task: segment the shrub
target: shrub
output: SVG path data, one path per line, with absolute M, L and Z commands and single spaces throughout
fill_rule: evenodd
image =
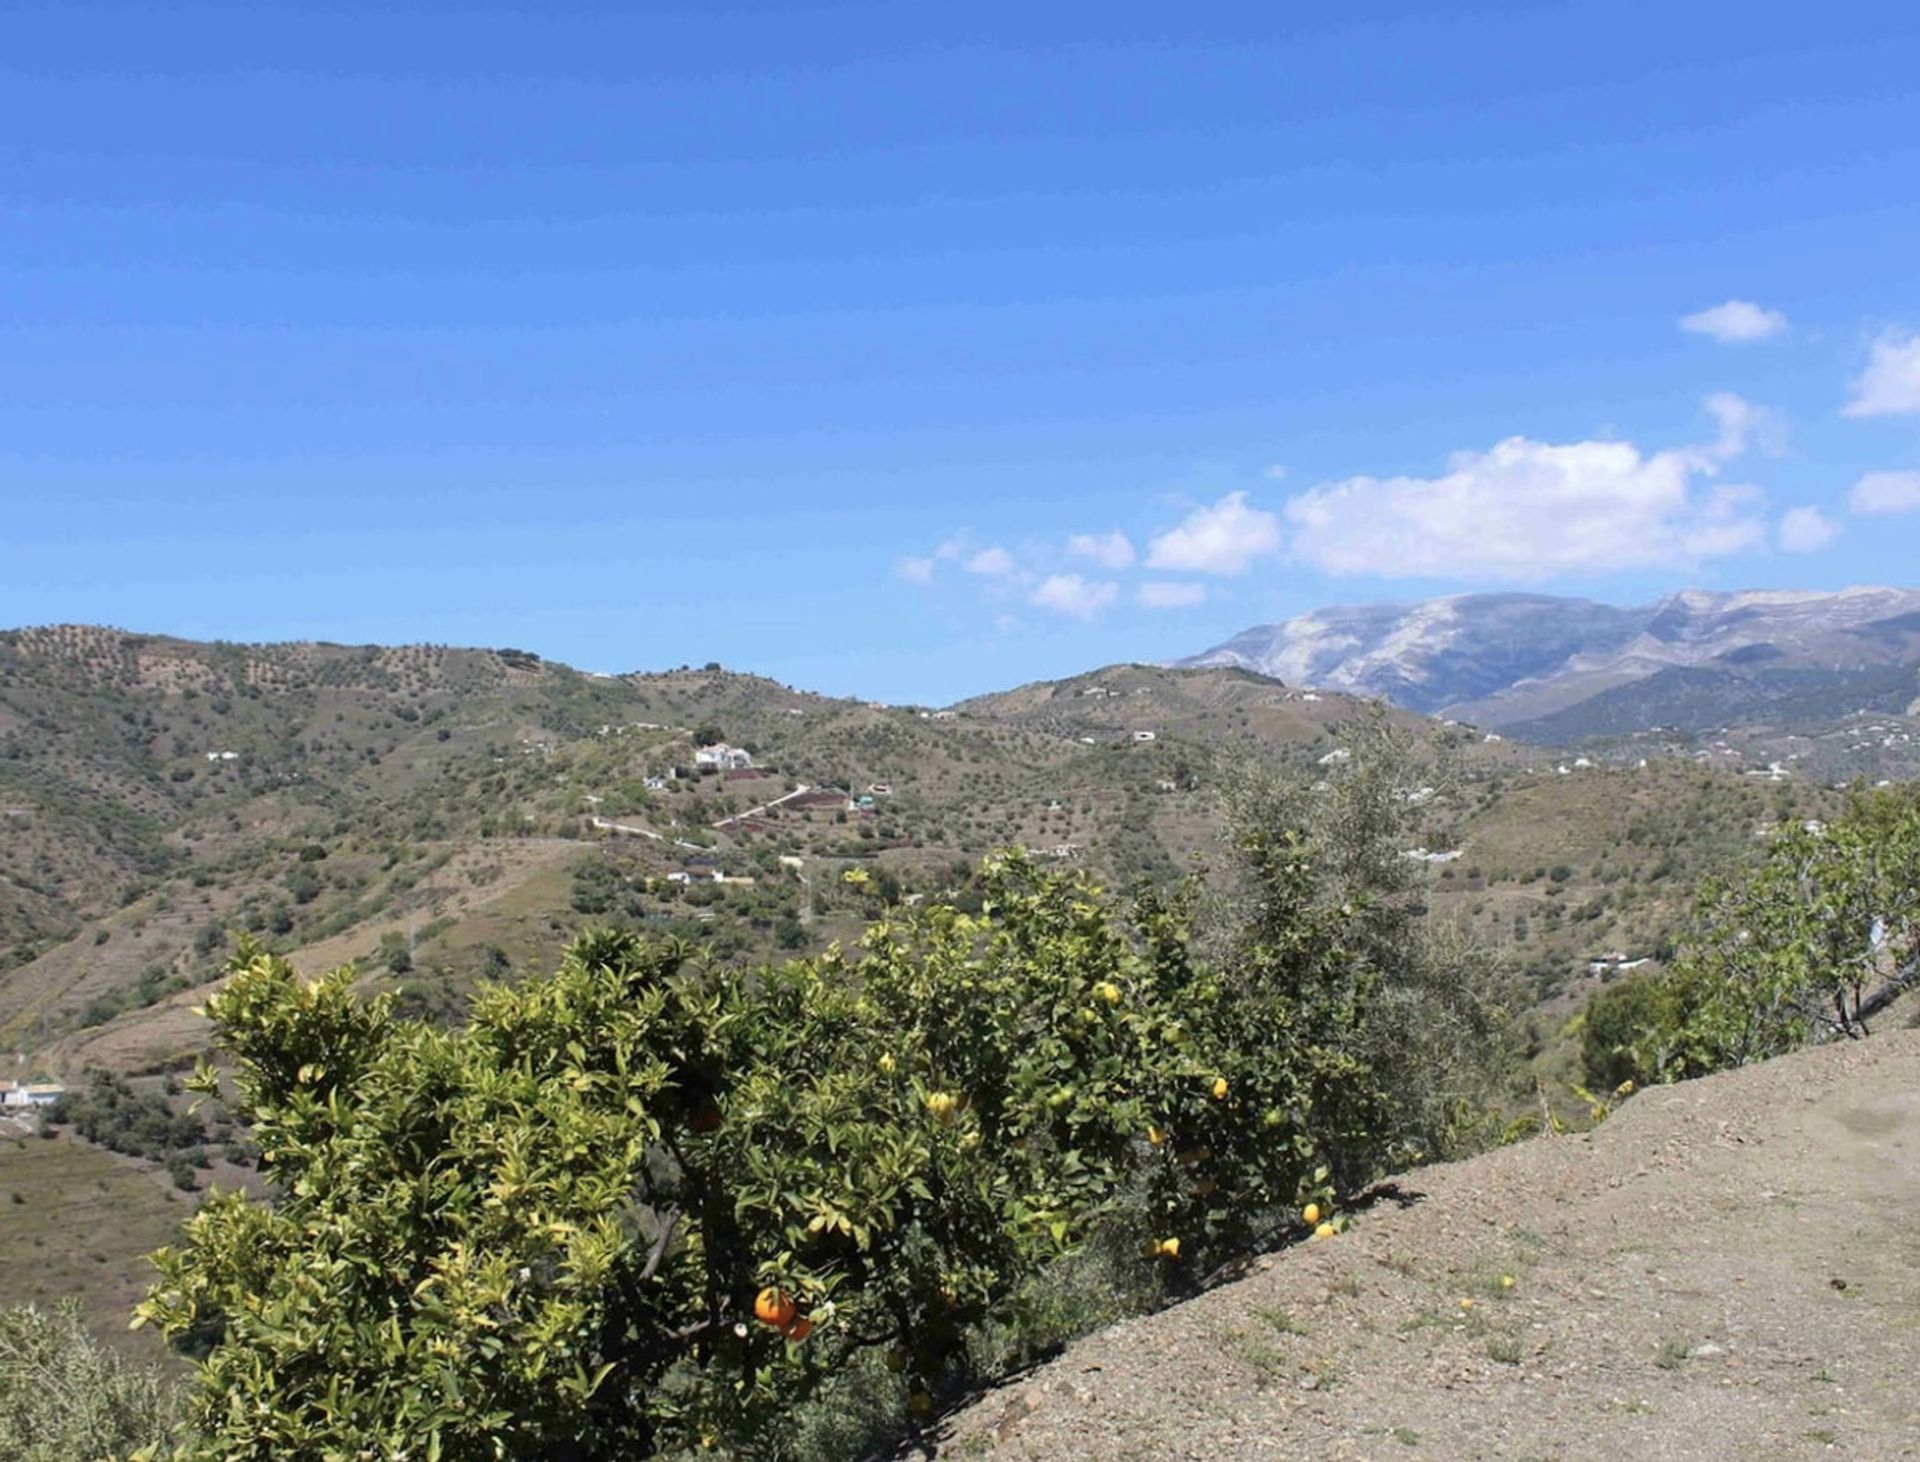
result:
M 1845 814 L 1828 825 L 1798 825 L 1780 833 L 1763 864 L 1743 879 L 1706 881 L 1698 897 L 1691 928 L 1665 972 L 1602 1014 L 1611 1022 L 1607 1038 L 1618 1044 L 1620 1024 L 1631 1023 L 1630 1059 L 1639 1079 L 1675 1080 L 1768 1058 L 1809 1043 L 1866 1035 L 1869 1021 L 1906 990 L 1920 986 L 1920 788 L 1905 786 L 1854 795 Z
M 172 1455 L 169 1436 L 178 1407 L 174 1389 L 156 1369 L 132 1366 L 86 1333 L 74 1301 L 50 1311 L 33 1306 L 0 1309 L 0 1454 L 16 1462 L 71 1462 L 75 1459 L 125 1456 L 141 1448 L 153 1459 Z
M 1304 909 L 1280 949 L 1246 972 L 1200 958 L 1178 898 L 1120 915 L 1091 885 L 1008 858 L 993 867 L 981 916 L 939 906 L 876 923 L 859 950 L 752 972 L 722 970 L 614 931 L 582 936 L 553 977 L 481 993 L 467 1028 L 449 1032 L 394 1018 L 389 997 L 357 1001 L 348 970 L 309 984 L 261 950 L 243 949 L 209 1011 L 278 1200 L 270 1209 L 217 1193 L 189 1223 L 184 1247 L 156 1255 L 162 1278 L 140 1312 L 173 1335 L 219 1327 L 194 1408 L 214 1456 L 234 1458 L 418 1445 L 443 1457 L 632 1456 L 717 1435 L 752 1438 L 868 1349 L 894 1353 L 915 1389 L 931 1388 L 986 1320 L 1004 1321 L 1052 1264 L 1123 1222 L 1127 1247 L 1178 1236 L 1180 1261 L 1197 1269 L 1246 1248 L 1274 1215 L 1332 1199 L 1329 1169 L 1369 1176 L 1389 1149 L 1389 1094 L 1368 1065 L 1367 989 L 1338 909 Z M 754 1318 L 754 1295 L 770 1286 L 789 1296 L 813 1332 L 799 1345 Z
M 86 1140 L 123 1154 L 167 1162 L 184 1153 L 190 1163 L 205 1139 L 205 1130 L 199 1117 L 174 1112 L 163 1097 L 153 1092 L 136 1092 L 123 1077 L 97 1070 L 91 1073 L 88 1086 L 82 1091 L 67 1091 L 46 1111 L 47 1124 L 70 1125 Z

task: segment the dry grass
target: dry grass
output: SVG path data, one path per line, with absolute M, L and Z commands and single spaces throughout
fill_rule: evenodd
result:
M 0 1140 L 0 1305 L 34 1303 L 49 1307 L 68 1296 L 78 1297 L 88 1329 L 130 1354 L 151 1360 L 164 1352 L 148 1331 L 129 1332 L 131 1307 L 144 1295 L 148 1269 L 142 1256 L 175 1239 L 178 1226 L 191 1212 L 192 1199 L 173 1196 L 163 1182 L 132 1163 L 73 1140 L 32 1137 Z

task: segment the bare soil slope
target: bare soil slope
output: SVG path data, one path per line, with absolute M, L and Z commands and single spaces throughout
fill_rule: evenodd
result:
M 1271 1255 L 1249 1276 L 1163 1313 L 1104 1331 L 955 1416 L 931 1443 L 938 1456 L 1025 1458 L 1523 1458 L 1920 1457 L 1920 1030 L 1903 1030 L 1637 1096 L 1594 1133 L 1545 1139 L 1405 1176 L 1344 1235 Z

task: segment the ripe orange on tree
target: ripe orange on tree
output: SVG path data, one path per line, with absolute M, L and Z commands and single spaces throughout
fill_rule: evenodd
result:
M 784 1330 L 791 1326 L 797 1316 L 797 1309 L 791 1297 L 777 1287 L 767 1287 L 758 1292 L 755 1302 L 755 1317 L 763 1323 Z

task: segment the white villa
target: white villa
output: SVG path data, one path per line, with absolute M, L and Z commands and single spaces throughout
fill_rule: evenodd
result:
M 17 1109 L 52 1105 L 65 1091 L 64 1086 L 54 1083 L 22 1083 L 0 1082 L 0 1107 Z
M 737 770 L 751 768 L 753 764 L 752 755 L 744 750 L 720 742 L 710 746 L 698 748 L 695 754 L 696 767 L 711 767 L 724 770 Z

